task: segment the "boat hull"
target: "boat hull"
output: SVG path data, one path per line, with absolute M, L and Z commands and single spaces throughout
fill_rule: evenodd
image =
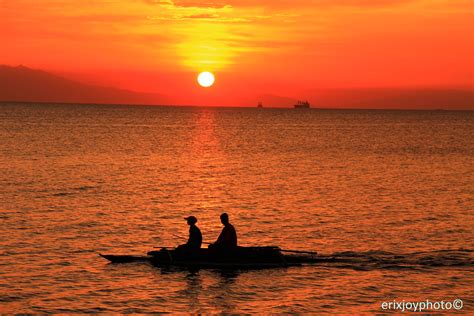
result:
M 146 256 L 124 255 L 99 255 L 113 263 L 148 262 L 156 266 L 163 267 L 176 267 L 206 269 L 259 269 L 298 266 L 302 263 L 298 261 L 290 261 L 286 260 L 284 255 L 282 255 L 278 248 L 272 247 L 240 247 L 231 253 L 220 253 L 206 249 L 202 249 L 197 252 L 191 253 L 175 250 L 163 249 L 159 251 L 151 251 Z

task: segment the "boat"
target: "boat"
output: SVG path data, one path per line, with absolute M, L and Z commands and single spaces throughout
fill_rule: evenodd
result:
M 310 105 L 308 101 L 298 101 L 294 106 L 294 108 L 302 109 L 303 108 L 310 108 Z
M 316 252 L 289 250 L 283 250 L 275 246 L 266 246 L 262 247 L 237 247 L 235 251 L 231 253 L 220 253 L 207 248 L 202 248 L 198 251 L 193 253 L 189 253 L 173 248 L 163 248 L 158 251 L 150 251 L 145 255 L 114 255 L 98 254 L 102 257 L 113 263 L 147 262 L 159 267 L 175 267 L 205 269 L 253 269 L 276 268 L 295 266 L 300 266 L 305 263 L 313 263 L 318 261 Z
M 263 103 L 261 102 L 259 102 L 257 106 L 259 108 L 263 108 Z

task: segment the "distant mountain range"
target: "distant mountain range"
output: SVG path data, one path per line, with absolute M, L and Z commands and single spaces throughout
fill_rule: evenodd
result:
M 159 94 L 143 93 L 120 89 L 86 84 L 64 78 L 41 70 L 37 70 L 22 66 L 14 67 L 0 65 L 0 101 L 37 102 L 80 103 L 128 104 L 166 104 L 170 101 L 164 96 Z
M 162 105 L 174 103 L 172 99 L 162 94 L 144 93 L 110 87 L 87 84 L 65 78 L 51 73 L 22 66 L 15 67 L 0 65 L 0 101 L 37 102 L 113 104 L 147 104 Z M 308 100 L 313 108 L 407 109 L 441 109 L 474 110 L 474 91 L 473 87 L 457 88 L 429 88 L 393 88 L 337 89 L 313 90 L 302 93 L 298 99 Z M 244 100 L 236 99 L 234 106 L 243 105 L 256 106 L 258 102 L 262 102 L 264 107 L 292 107 L 297 102 L 297 98 L 267 94 L 258 95 L 258 90 L 254 96 L 249 96 Z
M 306 94 L 306 98 L 313 102 L 313 107 L 332 108 L 389 109 L 437 109 L 474 110 L 474 89 L 467 87 L 463 88 L 429 87 L 420 87 L 418 88 L 371 88 L 349 89 L 331 89 L 315 91 L 311 91 Z

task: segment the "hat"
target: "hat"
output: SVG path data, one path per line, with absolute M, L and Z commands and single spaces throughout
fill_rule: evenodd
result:
M 188 216 L 190 217 L 185 217 L 184 219 L 194 224 L 195 223 L 197 222 L 197 218 L 194 216 Z

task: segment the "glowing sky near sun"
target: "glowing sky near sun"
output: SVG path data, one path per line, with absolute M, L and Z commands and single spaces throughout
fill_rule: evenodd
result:
M 67 0 L 0 0 L 0 23 L 2 48 L 0 52 L 0 64 L 16 65 L 20 64 L 68 75 L 93 83 L 98 83 L 136 90 L 165 93 L 175 98 L 177 103 L 199 103 L 200 98 L 211 98 L 218 103 L 242 98 L 254 91 L 290 96 L 294 96 L 308 89 L 325 88 L 424 86 L 473 86 L 473 54 L 474 22 L 472 0 L 270 0 L 266 1 L 246 0 L 120 0 L 73 1 Z M 210 89 L 203 89 L 196 84 L 196 75 L 203 71 L 212 71 L 216 76 L 216 84 Z

